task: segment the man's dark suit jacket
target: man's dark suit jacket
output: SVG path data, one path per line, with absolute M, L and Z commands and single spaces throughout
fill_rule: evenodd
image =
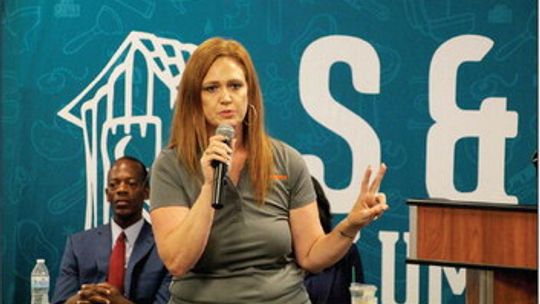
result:
M 106 281 L 112 244 L 112 234 L 110 225 L 105 225 L 86 231 L 77 233 L 68 238 L 63 256 L 54 294 L 51 303 L 55 304 L 62 303 L 77 292 L 82 284 L 91 283 L 97 283 Z M 151 225 L 145 221 L 133 248 L 126 271 L 124 285 L 125 295 L 132 301 L 138 304 L 167 303 L 169 296 L 169 288 L 171 277 L 159 257 L 153 236 Z
M 332 303 L 347 304 L 351 304 L 351 298 L 349 288 L 353 280 L 353 265 L 354 267 L 355 282 L 364 283 L 363 269 L 360 255 L 355 243 L 353 244 L 346 255 L 334 265 L 317 274 L 308 274 L 305 279 L 304 283 L 309 295 L 310 300 L 312 304 L 328 304 Z

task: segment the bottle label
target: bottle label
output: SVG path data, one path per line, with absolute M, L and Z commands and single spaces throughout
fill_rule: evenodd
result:
M 36 276 L 31 278 L 31 287 L 34 288 L 39 288 L 48 289 L 49 287 L 49 278 L 50 277 L 42 276 L 39 277 Z

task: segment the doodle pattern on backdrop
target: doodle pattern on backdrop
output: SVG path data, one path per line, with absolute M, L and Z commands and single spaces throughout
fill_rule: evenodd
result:
M 112 160 L 125 153 L 141 158 L 148 166 L 167 141 L 171 112 L 178 83 L 185 62 L 197 44 L 212 36 L 229 36 L 242 42 L 251 53 L 258 70 L 265 100 L 268 132 L 298 149 L 304 156 L 312 173 L 320 179 L 328 192 L 337 221 L 341 219 L 355 197 L 363 168 L 383 160 L 390 169 L 383 185 L 392 209 L 362 233 L 359 243 L 367 281 L 378 285 L 381 303 L 464 303 L 465 269 L 405 265 L 408 246 L 408 211 L 405 198 L 430 196 L 524 204 L 537 202 L 537 172 L 529 161 L 538 144 L 537 94 L 537 2 L 526 0 L 507 3 L 491 1 L 325 1 L 303 0 L 248 1 L 134 0 L 97 1 L 57 0 L 46 4 L 30 0 L 0 2 L 1 28 L 0 120 L 2 144 L 2 170 L 0 242 L 1 303 L 25 303 L 29 301 L 29 275 L 37 257 L 46 259 L 54 282 L 67 235 L 109 221 L 109 208 L 103 197 L 104 177 Z

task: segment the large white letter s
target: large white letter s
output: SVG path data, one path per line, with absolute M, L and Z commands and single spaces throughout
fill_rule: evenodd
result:
M 352 82 L 357 92 L 373 94 L 379 93 L 380 85 L 380 61 L 375 49 L 368 43 L 362 39 L 350 36 L 335 35 L 320 38 L 311 43 L 304 52 L 300 62 L 299 81 L 299 89 L 302 103 L 307 112 L 316 120 L 342 137 L 350 146 L 352 153 L 352 175 L 350 184 L 344 189 L 338 190 L 328 188 L 324 182 L 324 167 L 320 158 L 313 155 L 303 155 L 311 172 L 321 183 L 332 204 L 332 211 L 338 213 L 348 213 L 356 198 L 364 169 L 369 165 L 378 166 L 380 162 L 380 143 L 376 134 L 369 124 L 353 112 L 334 100 L 330 92 L 330 70 L 333 64 L 340 62 L 350 65 L 352 74 Z

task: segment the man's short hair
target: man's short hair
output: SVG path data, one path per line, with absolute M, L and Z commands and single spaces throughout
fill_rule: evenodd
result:
M 127 160 L 132 161 L 136 163 L 140 166 L 141 172 L 141 177 L 145 187 L 149 187 L 149 173 L 144 163 L 138 159 L 132 156 L 126 155 L 115 160 L 111 167 L 111 170 L 119 161 L 123 160 Z

